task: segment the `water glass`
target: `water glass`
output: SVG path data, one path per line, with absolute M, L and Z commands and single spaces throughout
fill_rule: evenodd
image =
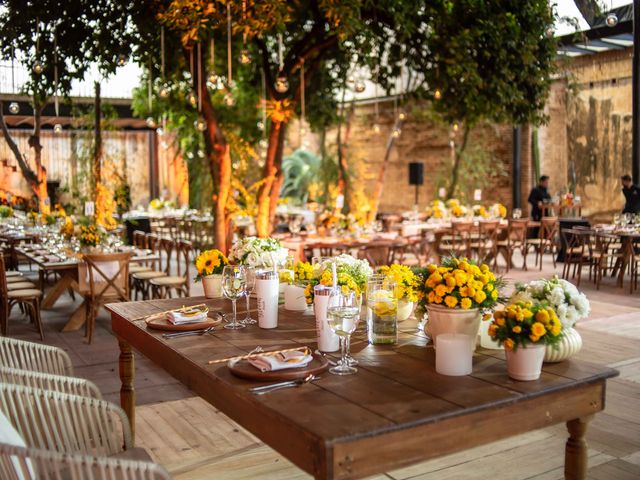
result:
M 257 321 L 251 317 L 250 310 L 250 296 L 254 289 L 255 285 L 256 273 L 256 268 L 249 266 L 244 267 L 246 274 L 245 294 L 246 304 L 246 316 L 241 322 L 248 325 L 257 323 Z
M 341 340 L 341 352 L 342 354 L 340 363 L 330 369 L 330 373 L 338 375 L 348 375 L 357 373 L 357 369 L 349 364 L 347 359 L 350 353 L 348 340 L 356 329 L 360 318 L 360 306 L 361 302 L 360 295 L 353 291 L 344 291 L 341 289 L 334 289 L 331 294 L 329 299 L 327 313 L 327 320 L 330 327 Z
M 223 268 L 222 289 L 224 297 L 232 301 L 233 315 L 232 322 L 225 324 L 224 328 L 231 330 L 245 328 L 246 325 L 237 321 L 237 312 L 236 305 L 237 299 L 244 295 L 246 290 L 246 271 L 244 266 L 238 265 L 228 265 Z
M 397 312 L 396 283 L 389 281 L 384 281 L 377 283 L 369 283 L 367 289 L 367 307 L 368 339 L 370 343 L 375 345 L 394 344 L 398 343 Z
M 514 219 L 520 219 L 522 215 L 522 210 L 518 208 L 514 208 L 516 209 L 513 209 L 512 216 Z

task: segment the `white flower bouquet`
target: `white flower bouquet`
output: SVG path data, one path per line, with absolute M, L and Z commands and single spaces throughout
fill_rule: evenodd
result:
M 574 327 L 577 321 L 587 317 L 590 312 L 590 304 L 586 296 L 577 289 L 572 283 L 554 276 L 552 279 L 544 279 L 533 281 L 527 284 L 520 284 L 516 285 L 516 290 L 510 299 L 510 303 L 514 303 L 519 301 L 524 302 L 541 303 L 553 307 L 562 324 L 563 330 Z
M 246 237 L 235 243 L 232 247 L 229 253 L 229 261 L 233 264 L 239 264 L 251 266 L 257 268 L 281 268 L 285 266 L 289 254 L 289 250 L 281 245 L 278 240 L 271 238 Z

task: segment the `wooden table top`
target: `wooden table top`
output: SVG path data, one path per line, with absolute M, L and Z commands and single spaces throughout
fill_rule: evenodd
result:
M 80 262 L 79 258 L 73 256 L 63 259 L 59 255 L 52 253 L 47 254 L 61 259 L 58 261 L 51 261 L 36 252 L 45 251 L 45 248 L 38 248 L 36 249 L 19 247 L 15 250 L 20 254 L 24 256 L 44 270 L 57 270 L 76 269 Z M 159 254 L 148 252 L 141 252 L 133 251 L 134 255 L 129 262 L 145 262 L 159 259 Z
M 508 379 L 503 351 L 481 350 L 475 354 L 472 376 L 450 377 L 435 373 L 435 352 L 411 320 L 401 323 L 398 346 L 375 346 L 367 344 L 362 321 L 352 340 L 352 353 L 360 363 L 357 374 L 345 377 L 324 373 L 320 380 L 300 388 L 283 390 L 260 396 L 253 395 L 247 390 L 258 383 L 235 378 L 223 364 L 208 365 L 207 361 L 246 353 L 259 345 L 267 350 L 306 345 L 315 349 L 315 323 L 313 315 L 280 310 L 278 329 L 264 330 L 254 325 L 237 331 L 221 329 L 210 335 L 164 340 L 159 332 L 147 329 L 143 320 L 135 321 L 131 319 L 181 306 L 205 302 L 213 309 L 231 310 L 229 303 L 196 297 L 192 298 L 110 304 L 113 331 L 124 341 L 158 364 L 187 386 L 304 470 L 319 478 L 359 478 L 539 428 L 593 414 L 604 409 L 605 379 L 618 375 L 615 370 L 574 360 L 545 365 L 539 381 L 519 382 Z

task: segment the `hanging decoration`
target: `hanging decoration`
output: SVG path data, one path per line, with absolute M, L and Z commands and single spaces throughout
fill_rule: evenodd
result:
M 240 53 L 239 61 L 243 65 L 247 65 L 251 63 L 251 58 L 249 50 L 247 48 L 247 35 L 245 31 L 243 34 L 243 47 Z M 246 0 L 242 0 L 242 16 L 243 24 L 246 19 Z
M 219 87 L 219 78 L 215 71 L 215 41 L 212 35 L 210 42 L 210 51 L 209 55 L 210 65 L 210 73 L 208 77 L 208 82 L 210 87 L 216 89 Z
M 300 68 L 300 81 L 301 107 L 300 130 L 300 135 L 301 141 L 306 132 L 306 126 L 305 128 L 306 123 L 305 104 L 305 81 L 304 72 L 305 74 L 304 65 L 304 58 L 302 58 Z
M 375 120 L 373 125 L 372 130 L 374 134 L 379 134 L 381 130 L 379 123 L 379 113 L 378 90 L 378 72 L 376 71 L 374 82 L 374 110 Z
M 360 93 L 364 92 L 366 88 L 366 84 L 364 82 L 362 78 L 356 78 L 354 82 L 354 90 L 356 93 Z
M 120 67 L 125 66 L 128 60 L 128 57 L 124 54 L 122 53 L 118 55 L 117 60 L 117 65 Z
M 39 29 L 39 18 L 36 21 L 36 59 L 33 64 L 32 67 L 33 72 L 37 75 L 39 75 L 43 72 L 44 68 L 38 57 L 39 57 L 39 42 L 40 38 Z
M 279 70 L 278 75 L 275 82 L 274 89 L 279 93 L 286 93 L 289 88 L 289 83 L 286 77 L 283 72 L 284 67 L 283 58 L 283 41 L 282 34 L 278 33 L 278 48 Z
M 160 98 L 168 98 L 170 91 L 169 87 L 165 81 L 165 37 L 164 26 L 161 26 L 160 38 L 161 44 L 161 85 L 159 89 L 158 94 Z
M 207 122 L 206 121 L 201 114 L 202 106 L 202 81 L 201 48 L 201 44 L 199 41 L 197 44 L 197 81 L 198 103 L 197 102 L 198 110 L 198 117 L 194 124 L 194 125 L 197 130 L 202 132 L 206 130 L 207 126 Z
M 15 47 L 11 46 L 11 75 L 12 93 L 15 93 L 15 87 L 14 64 L 14 48 Z M 15 114 L 19 113 L 20 108 L 17 102 L 14 101 L 9 104 L 9 111 L 11 114 Z
M 192 88 L 187 95 L 187 101 L 191 106 L 192 107 L 196 107 L 198 100 L 196 93 L 194 92 Z M 191 49 L 190 52 L 190 76 L 192 80 L 194 77 L 194 66 L 193 49 Z
M 63 130 L 63 128 L 61 124 L 59 123 L 55 123 L 53 129 L 54 133 L 61 133 Z
M 434 99 L 436 100 L 440 100 L 442 96 L 442 93 L 440 89 L 436 89 L 434 92 Z
M 614 12 L 610 11 L 607 16 L 606 19 L 606 25 L 609 27 L 614 27 L 618 24 L 619 20 L 617 14 Z M 611 0 L 610 5 L 610 10 L 614 9 L 613 8 L 613 1 Z
M 223 101 L 225 105 L 230 107 L 235 105 L 236 101 L 231 91 L 233 87 L 232 68 L 232 62 L 231 39 L 232 38 L 231 31 L 232 31 L 231 18 L 230 2 L 227 2 L 227 65 L 228 69 L 227 86 L 227 92 L 224 96 Z
M 264 69 L 261 69 L 261 115 L 262 119 L 257 122 L 257 126 L 260 131 L 265 132 L 267 120 L 266 115 L 266 101 L 267 103 L 266 94 L 266 77 Z
M 58 69 L 57 46 L 57 33 L 54 29 L 54 105 L 56 120 L 59 116 L 59 107 L 58 84 Z M 53 129 L 55 133 L 59 133 L 62 131 L 62 127 L 60 123 L 55 123 Z
M 153 110 L 152 96 L 153 88 L 153 79 L 151 61 L 149 59 L 148 83 L 148 87 L 147 85 L 148 93 L 147 91 L 148 97 L 147 99 L 148 103 L 148 109 L 151 113 Z M 156 128 L 157 125 L 153 116 L 146 117 L 146 123 L 149 128 Z

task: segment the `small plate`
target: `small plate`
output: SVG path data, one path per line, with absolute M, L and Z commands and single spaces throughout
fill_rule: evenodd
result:
M 175 325 L 168 321 L 167 317 L 153 319 L 147 322 L 147 328 L 166 331 L 192 331 L 205 329 L 214 326 L 219 326 L 223 321 L 217 316 L 217 312 L 211 312 L 210 310 L 209 315 L 216 315 L 216 319 L 208 316 L 206 320 L 199 322 L 190 323 Z
M 286 380 L 294 380 L 307 377 L 310 374 L 317 375 L 327 370 L 329 366 L 327 359 L 320 355 L 313 353 L 313 360 L 303 368 L 293 368 L 282 370 L 262 372 L 252 365 L 246 360 L 241 360 L 232 365 L 226 364 L 233 375 L 247 380 L 262 381 L 266 382 Z

